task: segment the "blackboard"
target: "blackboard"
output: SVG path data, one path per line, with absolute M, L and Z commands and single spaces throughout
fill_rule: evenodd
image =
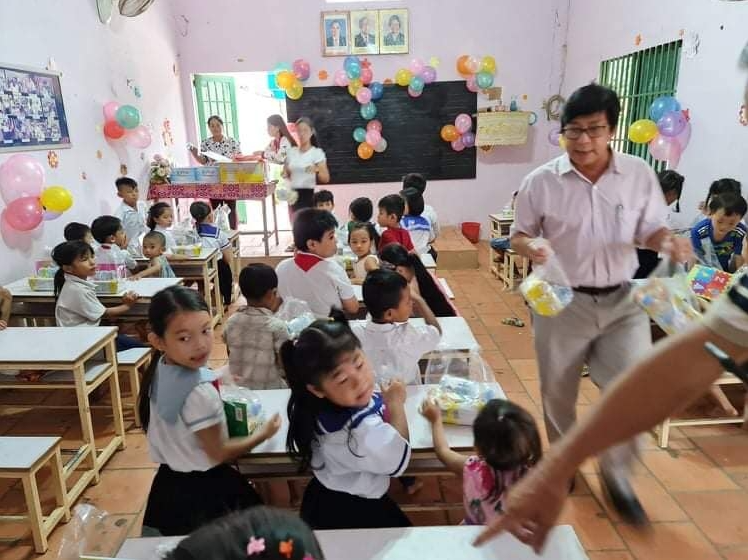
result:
M 375 182 L 399 182 L 406 173 L 421 172 L 428 180 L 471 179 L 476 177 L 476 148 L 467 148 L 457 153 L 440 136 L 441 126 L 454 122 L 455 117 L 461 113 L 474 114 L 477 110 L 477 93 L 468 91 L 463 80 L 428 84 L 419 98 L 411 98 L 404 87 L 385 84 L 383 97 L 374 103 L 377 107 L 377 118 L 382 124 L 382 135 L 388 142 L 388 149 L 382 153 L 376 153 L 368 160 L 361 160 L 356 153 L 358 143 L 352 138 L 355 127 L 365 127 L 367 121 L 360 116 L 359 104 L 344 87 L 307 87 L 299 100 L 287 100 L 287 117 L 290 123 L 303 116 L 311 118 L 314 123 L 319 143 L 326 154 L 332 184 Z

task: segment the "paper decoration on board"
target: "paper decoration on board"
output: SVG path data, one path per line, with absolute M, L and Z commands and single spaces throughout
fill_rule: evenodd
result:
M 167 118 L 165 118 L 162 123 L 162 131 L 161 133 L 164 146 L 168 147 L 174 145 L 173 135 L 171 129 L 170 120 Z
M 81 174 L 81 179 L 85 181 L 86 179 L 87 181 L 87 173 L 84 171 L 82 171 Z
M 514 145 L 521 145 L 527 142 L 529 123 L 528 113 L 520 111 L 512 112 L 478 112 L 475 146 Z
M 50 168 L 55 169 L 59 166 L 59 158 L 58 154 L 54 151 L 50 150 L 47 155 L 48 165 L 49 163 Z
M 101 150 L 97 150 L 96 153 L 96 158 L 100 160 L 103 158 L 103 154 Z
M 698 53 L 698 51 L 700 44 L 700 38 L 698 34 L 694 32 L 688 32 L 683 36 L 682 45 L 682 51 L 686 58 L 691 59 L 695 58 Z
M 634 39 L 634 42 L 635 46 L 640 46 L 643 41 L 642 35 L 641 34 L 637 34 Z
M 128 175 L 128 169 L 127 165 L 123 164 L 121 164 L 120 167 L 120 175 L 124 176 Z
M 327 71 L 325 70 L 320 70 L 318 73 L 318 79 L 321 81 L 326 81 L 329 77 L 329 75 Z

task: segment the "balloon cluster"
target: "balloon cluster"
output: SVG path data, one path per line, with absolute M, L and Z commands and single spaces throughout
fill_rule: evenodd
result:
M 366 128 L 358 127 L 353 131 L 353 137 L 355 141 L 359 143 L 357 149 L 358 157 L 364 160 L 368 160 L 373 156 L 374 152 L 381 153 L 387 149 L 387 141 L 382 135 L 382 123 L 378 120 L 374 119 L 367 123 Z
M 435 81 L 437 76 L 436 69 L 432 66 L 426 65 L 424 61 L 418 58 L 415 58 L 411 60 L 408 68 L 402 68 L 397 71 L 395 75 L 395 82 L 400 86 L 408 88 L 408 94 L 414 98 L 420 97 L 425 86 Z
M 688 144 L 691 134 L 691 126 L 689 120 L 688 112 L 681 109 L 681 104 L 673 96 L 663 96 L 654 100 L 649 111 L 650 119 L 643 119 L 635 121 L 629 128 L 628 135 L 629 140 L 635 143 L 649 143 L 649 153 L 656 159 L 667 162 L 670 169 L 677 167 L 682 153 Z
M 457 60 L 456 66 L 458 73 L 466 79 L 466 86 L 469 91 L 476 92 L 481 89 L 486 89 L 492 86 L 494 81 L 494 76 L 496 72 L 496 62 L 493 56 L 485 56 L 481 59 L 470 55 L 462 55 Z
M 300 98 L 303 94 L 303 83 L 310 77 L 310 66 L 308 62 L 302 59 L 296 59 L 291 66 L 289 71 L 287 64 L 282 64 L 280 69 L 275 78 L 277 84 L 285 93 L 289 99 L 296 100 Z
M 53 220 L 59 217 L 73 205 L 73 196 L 66 188 L 59 186 L 51 186 L 44 189 L 45 175 L 42 165 L 32 157 L 27 155 L 17 154 L 9 158 L 0 168 L 0 194 L 7 205 L 0 218 L 8 226 L 14 230 L 23 232 L 33 230 L 43 221 Z
M 461 113 L 455 119 L 454 124 L 448 124 L 443 126 L 440 133 L 443 140 L 451 143 L 451 146 L 454 151 L 462 151 L 463 149 L 473 147 L 475 142 L 475 134 L 471 131 L 472 127 L 472 119 L 469 114 Z
M 334 75 L 334 84 L 340 87 L 347 87 L 349 94 L 359 102 L 361 117 L 368 120 L 375 118 L 377 110 L 373 102 L 382 98 L 384 92 L 383 85 L 379 82 L 373 82 L 373 72 L 369 64 L 362 61 L 357 56 L 349 56 L 345 58 L 343 68 L 336 71 Z
M 103 129 L 105 137 L 110 140 L 119 140 L 124 138 L 128 145 L 134 148 L 141 149 L 147 148 L 151 143 L 151 136 L 148 128 L 141 124 L 141 116 L 139 110 L 135 107 L 131 105 L 121 105 L 115 101 L 109 101 L 103 105 L 103 113 L 105 121 Z
M 558 146 L 565 150 L 566 148 L 566 140 L 561 131 L 560 127 L 556 126 L 551 129 L 548 134 L 548 140 L 551 145 Z

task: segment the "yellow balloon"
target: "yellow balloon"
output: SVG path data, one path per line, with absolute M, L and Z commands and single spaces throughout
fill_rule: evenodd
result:
M 493 56 L 485 56 L 481 61 L 480 67 L 480 71 L 487 72 L 491 74 L 494 74 L 496 70 L 496 62 Z
M 281 89 L 287 89 L 291 87 L 297 79 L 294 74 L 288 71 L 282 71 L 277 74 L 276 78 L 276 82 Z
M 563 135 L 559 137 L 559 145 L 561 148 L 561 149 L 565 151 L 567 146 L 567 142 L 565 137 Z
M 54 186 L 56 187 L 48 187 L 42 191 L 41 202 L 43 207 L 52 212 L 64 212 L 70 208 L 73 204 L 73 195 L 64 187 Z
M 363 86 L 363 81 L 359 78 L 350 79 L 348 86 L 348 91 L 351 96 L 355 97 L 359 89 Z
M 299 99 L 303 93 L 303 87 L 301 83 L 297 81 L 293 84 L 286 90 L 286 94 L 290 99 L 295 100 Z
M 395 82 L 399 85 L 404 87 L 408 86 L 413 76 L 411 72 L 407 69 L 402 68 L 397 71 L 395 77 Z
M 641 119 L 631 124 L 628 133 L 629 140 L 635 143 L 647 143 L 654 139 L 659 133 L 657 125 L 654 121 L 647 119 Z

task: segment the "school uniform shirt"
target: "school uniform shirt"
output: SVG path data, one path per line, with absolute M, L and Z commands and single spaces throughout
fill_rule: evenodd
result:
M 219 423 L 222 440 L 228 439 L 228 431 L 222 399 L 217 389 L 212 383 L 216 376 L 206 368 L 194 370 L 166 363 L 162 357 L 158 364 L 150 394 L 150 420 L 147 432 L 150 457 L 156 463 L 168 465 L 171 470 L 179 472 L 206 471 L 220 464 L 205 453 L 195 433 Z
M 136 209 L 122 202 L 115 212 L 115 216 L 121 220 L 123 228 L 128 238 L 128 251 L 133 255 L 141 255 L 140 237 L 148 231 L 146 224 L 148 211 L 148 207 L 145 201 L 138 200 Z
M 213 224 L 204 223 L 196 225 L 197 232 L 201 239 L 203 247 L 209 249 L 216 249 L 222 251 L 230 246 L 230 241 L 224 232 Z M 222 253 L 219 253 L 219 260 L 223 259 Z
M 692 244 L 697 257 L 701 262 L 707 266 L 729 271 L 729 266 L 733 255 L 740 256 L 742 251 L 744 239 L 746 235 L 746 226 L 741 222 L 720 241 L 715 241 L 712 222 L 710 218 L 705 218 L 694 226 L 691 231 Z
M 163 234 L 166 242 L 165 247 L 166 253 L 172 253 L 176 245 L 175 239 L 171 230 L 158 225 L 154 229 L 154 230 Z
M 410 252 L 414 251 L 414 246 L 408 231 L 403 228 L 385 228 L 381 233 L 378 249 L 380 250 L 387 245 L 393 243 L 398 243 L 402 245 Z
M 428 219 L 431 225 L 432 231 L 432 237 L 430 241 L 434 241 L 440 232 L 440 228 L 437 214 L 433 207 L 427 204 L 426 204 L 423 211 L 421 215 Z
M 130 270 L 137 268 L 137 263 L 128 250 L 125 250 L 116 245 L 106 244 L 101 244 L 94 252 L 96 263 L 96 268 L 100 270 L 109 270 L 116 271 L 124 267 L 125 269 Z
M 342 308 L 341 300 L 347 300 L 355 297 L 355 292 L 343 267 L 334 262 L 309 253 L 299 252 L 292 258 L 282 261 L 276 268 L 278 279 L 278 293 L 282 298 L 293 297 L 307 302 L 316 318 L 327 318 L 332 307 Z
M 285 322 L 275 317 L 269 309 L 247 306 L 239 309 L 228 319 L 223 332 L 223 337 L 229 351 L 229 370 L 235 383 L 251 389 L 279 389 L 287 387 L 284 378 L 283 370 L 278 357 L 281 345 L 290 338 Z
M 375 393 L 367 406 L 362 408 L 341 409 L 320 414 L 317 419 L 316 438 L 312 447 L 312 467 L 319 482 L 329 489 L 371 499 L 378 499 L 386 493 L 390 484 L 390 478 L 400 476 L 407 468 L 411 453 L 410 445 L 393 426 L 383 420 L 383 401 L 380 393 Z
M 314 189 L 316 185 L 316 173 L 305 171 L 310 166 L 315 165 L 326 161 L 326 156 L 324 150 L 313 146 L 306 151 L 302 153 L 298 147 L 290 147 L 287 151 L 287 155 L 285 165 L 290 174 L 289 184 L 291 188 L 295 190 L 302 189 Z
M 93 326 L 98 326 L 106 310 L 105 306 L 100 302 L 96 294 L 95 285 L 91 282 L 66 273 L 64 277 L 65 281 L 55 305 L 55 317 L 57 326 L 62 327 Z
M 159 278 L 176 278 L 175 274 L 168 260 L 163 254 L 154 258 L 153 260 L 157 260 L 161 267 Z
M 426 354 L 435 350 L 439 344 L 441 336 L 436 327 L 429 325 L 415 325 L 409 322 L 401 323 L 376 323 L 369 320 L 365 323 L 352 323 L 350 327 L 361 343 L 363 352 L 367 357 L 373 368 L 377 381 L 382 381 L 398 378 L 408 385 L 422 384 L 418 364 L 419 360 Z
M 748 347 L 748 273 L 742 273 L 734 282 L 731 288 L 720 296 L 715 303 L 711 305 L 704 317 L 703 322 L 705 326 L 719 335 L 742 347 Z
M 423 254 L 428 252 L 432 234 L 432 230 L 431 225 L 428 219 L 422 215 L 418 216 L 412 215 L 407 215 L 402 218 L 400 223 L 402 228 L 408 231 L 415 250 L 419 254 Z

